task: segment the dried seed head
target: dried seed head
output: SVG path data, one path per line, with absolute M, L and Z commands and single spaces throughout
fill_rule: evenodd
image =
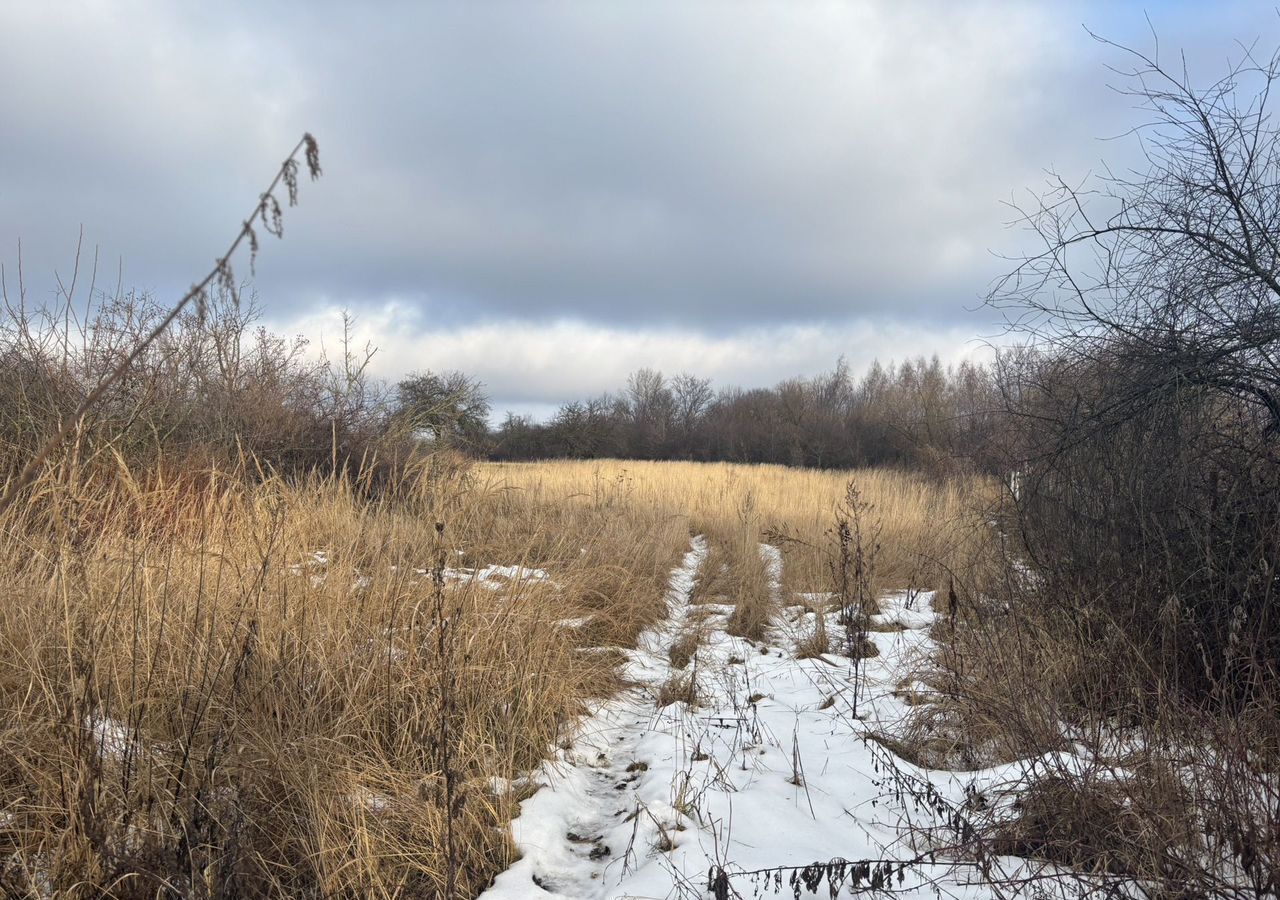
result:
M 245 232 L 248 238 L 250 249 L 250 253 L 251 275 L 256 275 L 256 258 L 259 251 L 259 242 L 251 221 L 244 222 Z
M 259 216 L 266 230 L 271 234 L 279 238 L 283 236 L 283 216 L 281 207 L 274 195 L 269 193 L 263 195 L 259 207 Z
M 240 307 L 240 299 L 236 286 L 233 271 L 229 259 L 224 257 L 216 262 L 216 284 L 230 295 L 236 308 Z
M 296 206 L 298 197 L 298 184 L 297 180 L 298 164 L 296 160 L 291 157 L 283 163 L 282 172 L 283 180 L 287 188 L 290 206 Z
M 304 141 L 306 149 L 305 154 L 308 168 L 313 181 L 318 179 L 323 172 L 320 166 L 318 145 L 315 138 L 308 132 L 304 134 Z

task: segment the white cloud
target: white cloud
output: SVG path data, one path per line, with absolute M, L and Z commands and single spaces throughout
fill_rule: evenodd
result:
M 840 325 L 793 325 L 774 328 L 750 328 L 716 335 L 687 329 L 634 329 L 571 321 L 542 322 L 500 321 L 448 329 L 432 329 L 412 307 L 392 303 L 357 317 L 352 335 L 357 345 L 372 344 L 378 348 L 371 371 L 392 381 L 413 370 L 462 370 L 484 381 L 498 408 L 544 411 L 559 403 L 620 389 L 631 371 L 648 366 L 672 374 L 685 370 L 712 379 L 717 386 L 755 387 L 831 369 L 842 354 L 856 373 L 877 358 L 883 362 L 937 353 L 944 363 L 987 358 L 989 349 L 965 328 L 938 328 L 898 322 L 856 321 Z M 296 320 L 272 325 L 280 332 L 308 334 L 315 340 L 314 349 L 334 349 L 342 333 L 342 312 L 336 307 L 328 307 Z

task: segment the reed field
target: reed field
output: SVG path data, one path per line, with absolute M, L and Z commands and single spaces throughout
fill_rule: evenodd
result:
M 691 533 L 707 534 L 713 551 L 732 555 L 740 565 L 758 564 L 757 544 L 762 542 L 778 544 L 785 554 L 784 585 L 791 595 L 831 591 L 830 553 L 837 513 L 847 504 L 848 487 L 854 486 L 864 508 L 862 524 L 868 542 L 876 545 L 873 575 L 877 589 L 947 589 L 953 579 L 964 589 L 987 576 L 981 568 L 991 561 L 995 536 L 983 523 L 982 512 L 996 507 L 1000 491 L 995 481 L 975 476 L 940 479 L 897 469 L 822 470 L 770 465 L 711 463 L 592 460 L 530 463 L 490 463 L 478 467 L 479 478 L 548 502 L 559 496 L 583 503 L 607 485 L 630 506 L 686 517 Z
M 283 480 L 244 465 L 239 471 L 136 471 L 102 453 L 86 464 L 73 453 L 45 471 L 0 524 L 0 886 L 15 897 L 476 896 L 515 856 L 508 829 L 535 769 L 590 700 L 618 690 L 620 649 L 665 614 L 666 581 L 695 534 L 706 534 L 711 561 L 697 591 L 745 608 L 742 633 L 757 633 L 775 617 L 777 598 L 760 575 L 759 541 L 782 549 L 784 595 L 829 593 L 831 531 L 852 482 L 858 491 L 861 528 L 878 547 L 874 575 L 880 587 L 939 587 L 974 572 L 990 549 L 982 524 L 995 490 L 979 478 L 938 481 L 893 471 L 818 472 L 770 466 L 629 462 L 470 463 L 448 455 L 428 457 L 379 487 L 359 476 Z

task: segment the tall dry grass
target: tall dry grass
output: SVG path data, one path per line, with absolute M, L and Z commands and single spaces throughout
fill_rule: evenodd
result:
M 412 474 L 414 489 L 393 503 L 370 503 L 350 479 L 314 479 L 298 484 L 213 473 L 167 480 L 71 465 L 45 475 L 0 525 L 0 882 L 9 896 L 431 896 L 455 882 L 457 896 L 474 896 L 512 857 L 505 830 L 520 796 L 490 779 L 513 781 L 540 763 L 585 698 L 613 689 L 612 657 L 585 649 L 626 642 L 662 612 L 666 574 L 688 543 L 684 522 L 614 503 L 610 490 L 585 503 L 550 503 L 484 487 L 463 468 L 432 460 Z M 451 568 L 515 564 L 552 572 L 556 587 L 535 576 L 480 582 L 457 578 Z
M 666 579 L 695 531 L 709 534 L 724 566 L 728 602 L 766 605 L 748 613 L 766 623 L 774 612 L 758 549 L 760 539 L 786 532 L 790 589 L 828 589 L 821 569 L 823 531 L 851 476 L 881 512 L 885 580 L 924 584 L 944 571 L 964 506 L 982 486 L 938 485 L 895 473 L 813 473 L 779 468 L 620 463 L 476 465 L 437 455 L 409 467 L 393 486 L 363 484 L 359 475 L 285 481 L 255 470 L 201 471 L 161 465 L 139 474 L 104 449 L 82 462 L 76 447 L 0 519 L 0 890 L 17 897 L 475 896 L 513 857 L 507 826 L 526 787 L 522 778 L 545 758 L 587 699 L 616 689 L 618 653 L 665 612 Z M 492 564 L 524 567 L 481 582 L 459 572 Z
M 878 530 L 877 571 L 881 589 L 948 589 L 951 580 L 973 580 L 991 558 L 993 531 L 985 526 L 985 510 L 996 503 L 1000 494 L 994 481 L 974 475 L 939 480 L 916 473 L 890 469 L 810 470 L 773 465 L 595 460 L 532 463 L 489 463 L 480 467 L 481 476 L 490 483 L 536 495 L 570 496 L 580 492 L 584 500 L 605 485 L 613 486 L 627 501 L 645 507 L 664 507 L 688 518 L 690 531 L 707 534 L 715 551 L 746 566 L 760 540 L 777 543 L 785 552 L 784 587 L 787 593 L 832 591 L 830 560 L 833 522 L 852 481 L 870 508 L 868 517 Z

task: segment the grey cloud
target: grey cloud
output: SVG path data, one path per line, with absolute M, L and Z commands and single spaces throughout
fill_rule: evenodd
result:
M 371 341 L 380 348 L 372 363 L 373 372 L 393 379 L 413 369 L 463 369 L 480 379 L 495 399 L 495 409 L 527 411 L 544 416 L 559 403 L 620 389 L 630 372 L 643 367 L 656 368 L 670 375 L 687 370 L 711 378 L 716 386 L 771 384 L 794 375 L 830 369 L 842 355 L 856 372 L 878 357 L 885 360 L 937 354 L 948 364 L 967 358 L 986 358 L 990 347 L 963 327 L 941 328 L 882 319 L 820 325 L 753 326 L 730 333 L 704 334 L 692 330 L 592 324 L 580 321 L 507 321 L 450 328 L 435 327 L 414 308 L 391 304 L 368 310 L 356 320 L 352 335 L 357 346 Z M 307 334 L 340 334 L 341 309 L 317 309 L 292 324 Z
M 580 320 L 624 328 L 663 327 L 710 333 L 786 323 L 830 323 L 874 316 L 942 328 L 985 326 L 966 312 L 1002 264 L 987 249 L 1017 246 L 999 202 L 1052 166 L 1077 175 L 1114 150 L 1094 141 L 1128 122 L 1125 100 L 1105 90 L 1104 53 L 1078 26 L 1086 20 L 1123 40 L 1145 41 L 1143 18 L 1104 4 L 514 4 L 230 4 L 184 7 L 137 1 L 115 5 L 12 3 L 0 10 L 0 84 L 0 123 L 0 257 L 22 237 L 29 277 L 37 281 L 66 258 L 80 223 L 109 259 L 124 257 L 127 283 L 176 291 L 209 263 L 284 150 L 305 127 L 320 137 L 327 174 L 286 220 L 286 242 L 263 250 L 257 283 L 270 313 L 283 322 L 332 303 L 373 310 L 394 299 L 437 328 L 480 322 Z M 1222 35 L 1275 25 L 1243 7 L 1197 16 L 1180 7 L 1166 12 L 1169 42 L 1220 48 Z

